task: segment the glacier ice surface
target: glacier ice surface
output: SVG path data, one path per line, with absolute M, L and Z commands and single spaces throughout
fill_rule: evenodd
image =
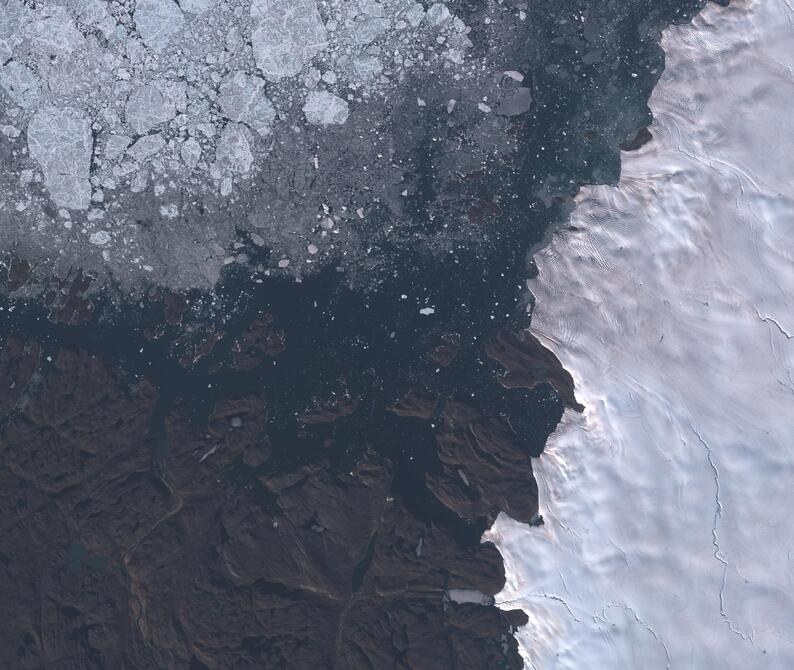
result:
M 711 4 L 691 25 L 669 28 L 662 37 L 668 65 L 651 99 L 654 140 L 635 153 L 625 154 L 620 185 L 585 188 L 569 230 L 562 232 L 536 257 L 540 274 L 530 285 L 538 300 L 532 330 L 552 348 L 576 380 L 578 398 L 588 407 L 581 418 L 568 413 L 535 466 L 546 525 L 531 529 L 502 515 L 489 533 L 505 557 L 509 583 L 496 602 L 526 609 L 531 622 L 518 634 L 528 668 L 662 668 L 781 669 L 794 667 L 794 452 L 791 447 L 794 420 L 794 157 L 790 111 L 794 106 L 794 12 L 785 0 L 755 0 L 722 8 Z

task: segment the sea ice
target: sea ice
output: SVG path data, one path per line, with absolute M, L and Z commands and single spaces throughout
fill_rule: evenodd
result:
M 220 167 L 234 174 L 244 174 L 250 171 L 253 161 L 250 145 L 245 126 L 234 123 L 229 123 L 223 128 L 216 153 L 216 161 Z
M 127 100 L 125 111 L 126 121 L 135 134 L 144 134 L 159 124 L 170 120 L 175 114 L 174 106 L 167 101 L 158 87 L 153 82 L 135 88 Z
M 147 46 L 156 51 L 162 51 L 168 44 L 172 36 L 182 28 L 184 21 L 183 15 L 178 5 L 170 0 L 137 0 L 134 13 L 134 18 L 136 29 Z
M 251 7 L 251 16 L 255 26 L 252 35 L 252 43 L 256 64 L 268 80 L 275 81 L 298 74 L 302 67 L 326 45 L 327 34 L 316 4 L 314 0 L 253 0 Z
M 349 107 L 347 101 L 326 91 L 313 91 L 308 94 L 306 102 L 303 108 L 304 115 L 309 123 L 320 125 L 344 124 L 347 119 L 349 112 Z
M 54 202 L 60 207 L 82 210 L 87 209 L 90 203 L 91 187 L 89 180 L 93 140 L 90 120 L 78 110 L 49 107 L 38 110 L 31 119 L 27 130 L 29 151 L 32 158 L 38 162 L 43 172 L 45 184 Z
M 226 117 L 232 121 L 243 122 L 262 136 L 267 136 L 276 117 L 276 112 L 271 102 L 265 95 L 263 90 L 265 83 L 261 78 L 248 75 L 242 72 L 235 72 L 227 75 L 220 84 L 219 93 L 219 104 Z

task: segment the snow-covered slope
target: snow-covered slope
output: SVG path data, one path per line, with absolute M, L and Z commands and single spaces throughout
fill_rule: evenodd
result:
M 577 381 L 577 397 L 588 407 L 583 417 L 568 414 L 536 465 L 546 526 L 531 529 L 502 516 L 490 533 L 505 556 L 509 579 L 500 601 L 527 609 L 531 622 L 520 634 L 528 668 L 684 668 L 703 669 L 794 668 L 794 239 L 794 10 L 787 0 L 734 1 L 728 9 L 710 5 L 691 25 L 671 28 L 663 37 L 668 66 L 651 100 L 654 141 L 625 158 L 620 186 L 585 189 L 570 230 L 560 234 L 537 258 L 541 273 L 531 286 L 539 301 L 531 329 L 548 343 Z

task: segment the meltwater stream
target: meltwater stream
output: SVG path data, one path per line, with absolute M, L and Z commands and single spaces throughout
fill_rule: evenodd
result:
M 574 376 L 585 415 L 568 414 L 536 464 L 544 526 L 530 529 L 502 516 L 490 532 L 506 559 L 508 585 L 498 598 L 507 607 L 522 606 L 531 618 L 520 636 L 527 668 L 794 668 L 794 487 L 794 319 L 794 151 L 790 111 L 794 106 L 794 12 L 787 0 L 770 0 L 711 5 L 689 25 L 669 28 L 662 39 L 668 66 L 651 99 L 654 140 L 636 153 L 625 154 L 620 185 L 587 188 L 582 194 L 571 225 L 537 256 L 540 275 L 530 285 L 538 300 L 532 327 Z

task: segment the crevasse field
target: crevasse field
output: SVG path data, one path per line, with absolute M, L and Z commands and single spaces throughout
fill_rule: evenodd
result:
M 625 157 L 620 185 L 584 189 L 570 229 L 559 234 L 537 257 L 541 275 L 530 284 L 539 302 L 531 325 L 575 376 L 578 398 L 588 408 L 582 417 L 568 414 L 535 466 L 546 525 L 530 529 L 502 515 L 489 534 L 505 556 L 509 582 L 499 599 L 506 606 L 526 608 L 531 622 L 519 634 L 529 668 L 734 668 L 794 668 L 794 221 L 794 10 L 786 0 L 751 0 L 722 8 L 712 4 L 690 25 L 671 28 L 663 37 L 668 66 L 651 100 L 654 141 Z

